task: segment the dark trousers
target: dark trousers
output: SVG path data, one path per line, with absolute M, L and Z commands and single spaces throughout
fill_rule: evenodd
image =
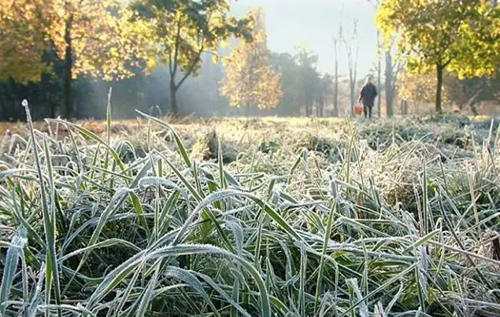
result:
M 364 117 L 367 118 L 367 115 L 371 120 L 372 116 L 372 113 L 373 105 L 365 104 L 363 104 L 363 107 Z

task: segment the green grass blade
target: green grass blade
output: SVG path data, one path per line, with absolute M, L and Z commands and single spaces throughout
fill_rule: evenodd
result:
M 22 250 L 27 242 L 26 237 L 28 232 L 22 228 L 16 232 L 16 233 L 13 237 L 8 249 L 5 260 L 1 284 L 0 289 L 0 315 L 5 316 L 5 311 L 6 307 L 1 303 L 5 303 L 9 298 L 9 296 L 14 279 L 19 260 L 22 255 Z
M 328 246 L 328 242 L 330 239 L 333 222 L 334 216 L 336 212 L 337 205 L 336 201 L 332 201 L 332 206 L 328 215 L 327 225 L 325 231 L 322 252 L 323 255 L 326 255 L 327 248 Z M 314 310 L 316 312 L 320 294 L 321 294 L 321 286 L 323 279 L 324 257 L 321 257 L 320 262 L 318 276 L 316 283 L 315 301 Z
M 113 148 L 94 133 L 87 129 L 79 126 L 77 125 L 64 120 L 58 119 L 47 119 L 48 121 L 53 122 L 58 122 L 71 127 L 78 131 L 79 132 L 86 137 L 96 142 L 101 144 L 106 147 L 109 152 L 120 169 L 123 170 L 125 169 L 125 166 L 120 158 L 118 154 Z
M 170 125 L 166 123 L 161 120 L 154 117 L 146 114 L 138 110 L 135 111 L 140 114 L 142 116 L 150 120 L 171 131 L 173 135 L 179 151 L 184 161 L 188 167 L 191 167 L 192 165 L 191 161 L 184 145 L 182 141 L 176 131 Z
M 45 302 L 50 303 L 52 284 L 52 278 L 54 278 L 54 292 L 56 305 L 60 305 L 59 280 L 55 248 L 55 220 L 51 215 L 45 191 L 44 178 L 40 161 L 40 157 L 36 140 L 34 127 L 27 101 L 25 99 L 23 103 L 26 113 L 28 125 L 32 141 L 34 157 L 38 175 L 42 204 L 43 219 L 47 249 L 46 258 L 46 295 Z M 49 178 L 51 187 L 51 192 L 53 191 L 52 170 L 52 165 L 50 159 L 50 153 L 48 153 L 48 147 L 45 138 L 44 141 L 45 158 L 50 172 Z M 45 315 L 49 317 L 49 311 L 46 309 Z M 61 317 L 61 311 L 58 309 L 58 316 Z M 54 205 L 54 200 L 50 202 Z

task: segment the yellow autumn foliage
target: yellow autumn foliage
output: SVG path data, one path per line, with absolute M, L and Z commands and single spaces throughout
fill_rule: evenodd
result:
M 27 81 L 34 81 L 39 80 L 40 74 L 50 70 L 50 65 L 43 63 L 43 54 L 53 49 L 61 60 L 65 57 L 66 47 L 71 46 L 73 60 L 72 71 L 73 77 L 83 74 L 95 76 L 108 80 L 121 78 L 132 75 L 129 67 L 125 67 L 125 62 L 131 67 L 139 62 L 141 38 L 136 30 L 141 27 L 136 24 L 132 25 L 129 21 L 132 13 L 128 11 L 123 2 L 116 0 L 0 0 L 0 29 L 4 35 L 0 37 L 0 78 L 11 77 L 18 80 Z
M 239 46 L 235 47 L 232 51 L 229 57 L 225 58 L 223 62 L 226 69 L 226 73 L 224 78 L 221 83 L 221 91 L 229 100 L 230 105 L 240 107 L 256 106 L 261 109 L 275 108 L 278 105 L 282 96 L 282 88 L 280 83 L 281 73 L 270 65 L 270 54 L 266 44 L 266 36 L 265 27 L 261 24 L 256 27 L 251 41 L 241 41 Z M 258 11 L 256 20 L 259 20 Z

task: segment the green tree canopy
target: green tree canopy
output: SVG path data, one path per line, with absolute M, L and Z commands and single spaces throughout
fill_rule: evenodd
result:
M 238 19 L 229 14 L 230 5 L 228 0 L 137 0 L 132 6 L 135 12 L 136 20 L 141 21 L 145 24 L 144 37 L 150 41 L 143 51 L 143 55 L 147 58 L 149 67 L 152 68 L 156 65 L 165 63 L 169 65 L 170 79 L 169 85 L 171 102 L 170 108 L 173 113 L 178 113 L 178 108 L 176 96 L 178 90 L 188 77 L 196 74 L 200 67 L 203 53 L 217 55 L 217 50 L 221 44 L 231 36 L 249 38 L 252 24 L 251 16 Z
M 304 108 L 307 115 L 312 115 L 314 102 L 316 103 L 317 115 L 324 115 L 324 106 L 326 106 L 328 96 L 332 94 L 331 98 L 333 99 L 334 89 L 332 86 L 333 77 L 327 74 L 322 76 L 317 70 L 317 62 L 318 56 L 303 45 L 300 45 L 295 48 L 295 54 L 283 53 L 272 53 L 272 63 L 282 74 L 280 82 L 283 90 L 283 95 L 277 111 L 279 115 L 300 115 L 301 108 Z
M 419 73 L 435 69 L 437 81 L 436 88 L 436 111 L 441 112 L 443 76 L 446 69 L 457 72 L 461 76 L 467 76 L 493 73 L 498 65 L 500 55 L 498 51 L 500 35 L 499 6 L 487 0 L 384 0 L 379 4 L 376 20 L 385 37 L 399 35 L 399 51 L 407 54 L 408 58 L 407 63 L 408 69 Z
M 282 97 L 277 109 L 277 114 L 285 116 L 296 115 L 300 114 L 300 99 L 298 87 L 299 79 L 299 69 L 292 55 L 288 53 L 271 53 L 271 64 L 281 72 L 280 82 L 282 89 Z
M 298 95 L 300 104 L 304 106 L 306 111 L 306 115 L 308 116 L 312 115 L 312 106 L 321 90 L 320 87 L 320 75 L 317 70 L 317 66 L 318 56 L 303 45 L 300 45 L 295 48 L 296 52 L 294 58 L 298 66 Z

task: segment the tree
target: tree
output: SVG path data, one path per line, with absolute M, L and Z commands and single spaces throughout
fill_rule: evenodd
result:
M 386 108 L 387 116 L 392 117 L 394 113 L 394 101 L 397 96 L 397 89 L 398 77 L 400 73 L 403 68 L 403 60 L 402 56 L 394 58 L 393 49 L 394 45 L 392 44 L 385 49 L 385 79 L 384 83 L 386 103 Z M 380 97 L 379 100 L 380 103 Z
M 334 75 L 333 98 L 333 107 L 334 105 L 333 114 L 336 117 L 340 116 L 339 115 L 339 79 L 338 64 L 340 52 L 340 44 L 342 40 L 342 27 L 340 24 L 338 33 L 336 36 L 335 35 L 333 40 L 334 44 L 334 56 L 335 64 Z
M 377 12 L 377 23 L 386 38 L 400 32 L 399 51 L 408 54 L 408 69 L 419 73 L 428 71 L 433 68 L 436 73 L 436 86 L 435 103 L 437 113 L 441 112 L 443 79 L 443 75 L 446 69 L 457 71 L 461 75 L 491 73 L 496 68 L 498 60 L 498 50 L 494 51 L 492 47 L 498 48 L 498 32 L 491 32 L 493 28 L 498 31 L 499 8 L 488 0 L 385 0 L 380 3 Z
M 322 118 L 325 114 L 324 110 L 326 101 L 327 100 L 329 96 L 331 96 L 333 91 L 332 88 L 333 77 L 327 73 L 325 73 L 320 79 L 319 85 L 319 89 L 317 99 L 316 115 Z
M 44 34 L 38 31 L 41 27 L 40 22 L 36 17 L 38 13 L 36 6 L 31 5 L 18 1 L 4 0 L 0 0 L 0 79 L 5 80 L 11 78 L 21 82 L 38 81 L 42 73 L 50 70 L 50 65 L 42 61 L 42 57 L 44 53 L 48 48 L 43 38 Z
M 11 3 L 7 10 L 8 13 L 2 12 L 1 23 L 6 35 L 2 40 L 2 57 L 18 61 L 9 68 L 1 70 L 5 76 L 26 80 L 39 81 L 42 74 L 53 70 L 43 58 L 45 53 L 53 50 L 57 53 L 57 58 L 64 61 L 63 73 L 64 83 L 64 113 L 67 118 L 72 118 L 74 111 L 72 81 L 79 75 L 90 75 L 108 80 L 133 75 L 133 71 L 128 66 L 136 66 L 139 60 L 133 58 L 139 46 L 131 36 L 136 28 L 127 26 L 127 17 L 131 14 L 122 6 L 120 1 L 107 0 L 18 0 Z M 24 48 L 24 53 L 14 57 L 11 48 L 19 45 Z M 29 64 L 31 68 L 26 74 L 22 74 Z
M 393 53 L 396 35 L 387 36 L 384 42 L 381 38 L 380 30 L 377 30 L 377 55 L 378 59 L 376 68 L 377 72 L 377 83 L 379 91 L 381 91 L 382 85 L 381 77 L 382 73 L 382 51 L 384 52 L 385 58 L 385 73 L 384 71 L 385 79 L 384 84 L 386 103 L 386 112 L 388 117 L 392 116 L 394 112 L 393 106 L 394 100 L 397 94 L 396 90 L 398 75 L 402 68 L 403 64 L 401 56 L 396 59 L 396 63 L 394 63 L 394 56 L 397 54 Z M 379 96 L 377 103 L 378 103 L 377 112 L 379 118 L 381 115 L 381 104 L 382 98 Z M 372 3 L 377 10 L 378 10 L 381 0 L 368 0 L 368 2 Z
M 303 107 L 307 116 L 313 115 L 313 109 L 316 104 L 316 115 L 323 116 L 327 99 L 333 99 L 335 91 L 334 87 L 334 80 L 332 76 L 328 74 L 321 76 L 316 69 L 316 65 L 318 56 L 311 51 L 304 45 L 297 45 L 294 57 L 287 53 L 278 54 L 276 53 L 272 54 L 272 64 L 282 73 L 281 80 L 281 84 L 283 92 L 282 98 L 277 110 L 280 115 L 299 115 Z
M 261 10 L 257 10 L 253 14 L 257 23 L 254 29 L 251 41 L 241 41 L 240 45 L 234 48 L 229 57 L 225 58 L 223 63 L 226 68 L 226 73 L 224 78 L 221 83 L 221 90 L 222 94 L 228 97 L 230 106 L 245 107 L 248 115 L 250 106 L 256 106 L 260 109 L 267 109 L 276 107 L 279 103 L 282 95 L 282 89 L 280 83 L 280 74 L 270 63 L 270 53 L 267 47 L 267 38 Z
M 432 104 L 435 100 L 435 90 L 437 79 L 432 72 L 417 74 L 413 72 L 406 71 L 401 74 L 399 82 L 400 83 L 399 94 L 401 98 L 410 102 L 413 112 L 420 114 L 422 104 Z M 449 101 L 447 89 L 443 89 L 443 93 L 442 97 L 445 102 Z
M 490 77 L 477 77 L 464 79 L 460 79 L 456 73 L 448 73 L 444 85 L 444 90 L 448 93 L 450 101 L 456 104 L 461 111 L 464 107 L 468 107 L 474 115 L 478 114 L 477 110 L 475 105 L 479 102 L 486 101 L 494 101 L 498 103 L 500 99 L 500 76 L 498 73 Z
M 381 92 L 382 82 L 381 78 L 382 76 L 382 60 L 381 53 L 383 49 L 383 44 L 381 40 L 380 30 L 377 30 L 377 63 L 375 68 L 377 73 L 377 86 L 379 93 Z M 377 99 L 377 115 L 380 119 L 381 115 L 381 103 L 382 99 L 380 95 Z M 366 0 L 369 2 L 373 4 L 376 9 L 377 9 L 381 1 L 377 0 Z
M 354 116 L 354 107 L 356 103 L 356 91 L 357 71 L 357 67 L 359 48 L 359 44 L 357 41 L 357 27 L 358 21 L 354 19 L 353 24 L 353 30 L 349 39 L 347 36 L 343 36 L 342 40 L 346 51 L 348 61 L 349 73 L 349 83 L 350 97 L 351 115 Z
M 295 48 L 296 52 L 294 58 L 298 68 L 298 99 L 300 103 L 305 108 L 306 116 L 311 116 L 314 102 L 316 101 L 320 90 L 320 76 L 317 70 L 317 66 L 318 56 L 312 52 L 304 45 L 299 45 Z
M 386 109 L 387 117 L 392 117 L 394 113 L 393 107 L 394 95 L 394 85 L 393 87 L 394 80 L 394 76 L 392 68 L 392 54 L 386 50 L 385 53 L 385 81 L 384 85 L 385 87 Z
M 381 46 L 380 33 L 377 29 L 377 65 L 376 69 L 377 73 L 377 86 L 379 94 L 378 98 L 377 99 L 377 115 L 380 119 L 381 115 L 381 111 L 382 99 L 380 95 L 381 91 L 382 83 L 381 77 L 382 72 L 381 53 Z
M 250 38 L 251 16 L 239 20 L 229 14 L 230 6 L 228 0 L 140 0 L 132 4 L 138 18 L 149 26 L 146 28 L 149 40 L 149 65 L 153 66 L 159 63 L 168 63 L 170 76 L 169 86 L 170 96 L 170 111 L 176 115 L 179 111 L 177 103 L 177 92 L 188 77 L 194 75 L 199 71 L 203 54 L 211 54 L 216 56 L 218 48 L 222 42 L 232 36 Z
M 301 81 L 299 76 L 300 70 L 293 56 L 288 53 L 271 53 L 271 64 L 281 73 L 280 80 L 280 84 L 282 88 L 282 97 L 278 106 L 277 107 L 277 113 L 283 116 L 300 115 L 301 102 L 300 89 L 300 83 Z

